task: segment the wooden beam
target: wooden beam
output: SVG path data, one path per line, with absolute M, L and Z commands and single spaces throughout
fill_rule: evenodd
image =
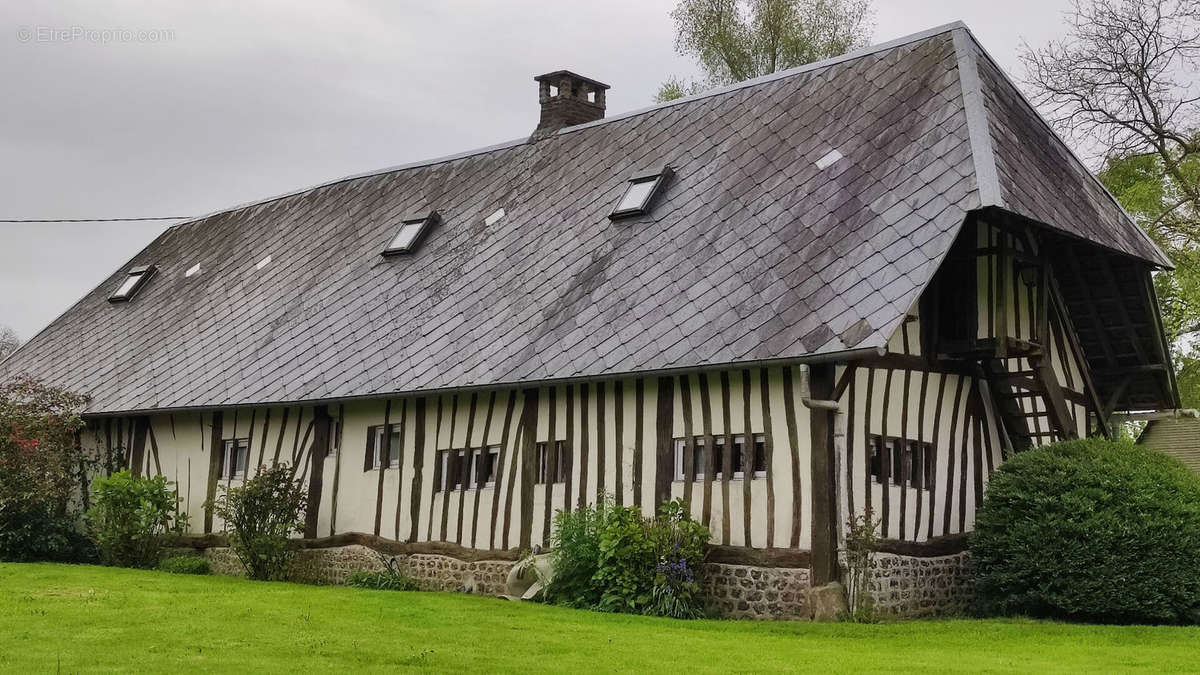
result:
M 1051 267 L 1047 277 L 1050 305 L 1050 309 L 1057 319 L 1078 366 L 1083 382 L 1084 394 L 1089 402 L 1088 406 L 1096 417 L 1098 429 L 1104 437 L 1111 438 L 1111 432 L 1103 414 L 1103 410 L 1098 391 L 1092 377 L 1090 364 L 1080 345 L 1074 323 L 1070 319 L 1056 276 Z
M 1086 296 L 1086 305 L 1094 327 L 1099 333 L 1098 338 L 1109 366 L 1114 367 L 1118 364 L 1109 341 L 1106 336 L 1105 331 L 1106 324 L 1100 316 L 1096 307 L 1096 301 L 1079 262 L 1070 246 L 1062 246 L 1060 250 L 1062 258 L 1067 262 L 1073 272 L 1080 282 L 1080 287 Z M 1059 297 L 1061 301 L 1061 291 Z
M 1031 364 L 1037 372 L 1037 379 L 1044 388 L 1047 405 L 1047 415 L 1053 427 L 1062 439 L 1069 439 L 1078 437 L 1075 427 L 1071 423 L 1071 417 L 1063 391 L 1048 360 L 1041 357 L 1030 358 Z
M 314 408 L 314 436 L 310 459 L 311 463 L 311 471 L 309 480 L 304 529 L 304 535 L 307 539 L 316 537 L 320 505 L 323 487 L 323 474 L 325 459 L 328 454 L 328 447 L 330 420 L 327 406 L 321 405 Z M 389 430 L 385 429 L 385 434 L 390 434 Z M 399 453 L 399 448 L 394 450 Z
M 812 571 L 811 584 L 816 587 L 838 580 L 837 502 L 833 430 L 834 411 L 822 409 L 810 409 L 812 492 Z M 832 394 L 834 386 L 834 367 L 830 365 L 813 365 L 810 370 L 810 391 L 813 399 L 828 399 Z

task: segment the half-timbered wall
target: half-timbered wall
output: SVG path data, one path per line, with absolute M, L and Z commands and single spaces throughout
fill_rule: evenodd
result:
M 140 473 L 161 474 L 176 482 L 194 532 L 221 531 L 222 523 L 203 509 L 206 500 L 242 479 L 218 477 L 224 440 L 248 439 L 247 477 L 262 465 L 284 461 L 306 480 L 313 475 L 314 461 L 322 462 L 316 536 L 361 531 L 403 541 L 450 541 L 470 548 L 505 549 L 549 543 L 554 511 L 594 503 L 604 494 L 621 504 L 636 504 L 649 514 L 664 499 L 682 497 L 690 503 L 694 516 L 711 527 L 713 542 L 735 546 L 808 548 L 811 494 L 809 412 L 800 402 L 800 378 L 795 368 L 758 368 L 657 377 L 634 378 L 522 389 L 501 389 L 328 405 L 331 451 L 324 460 L 313 456 L 318 444 L 315 406 L 272 407 L 92 420 L 84 439 L 115 465 L 136 467 Z M 732 448 L 735 438 L 765 439 L 766 474 L 759 476 L 748 466 L 744 477 L 724 480 L 689 464 L 686 481 L 676 474 L 676 446 L 725 441 Z M 443 490 L 441 451 L 496 448 L 497 467 L 494 483 L 479 487 L 459 478 L 468 487 Z M 539 482 L 538 446 L 557 441 L 565 444 L 568 465 L 560 482 Z M 378 468 L 370 465 L 371 440 L 377 425 L 389 425 L 400 447 L 380 450 L 396 460 Z M 148 421 L 145 443 L 138 450 L 137 431 L 142 419 Z
M 249 440 L 248 477 L 262 465 L 285 461 L 303 478 L 320 477 L 314 536 L 358 531 L 409 542 L 446 541 L 477 549 L 510 549 L 549 543 L 554 512 L 593 503 L 606 494 L 619 504 L 636 504 L 649 514 L 663 499 L 684 498 L 696 519 L 710 526 L 714 544 L 810 549 L 813 499 L 811 413 L 803 404 L 799 368 L 771 367 L 589 382 L 521 389 L 497 389 L 327 405 L 328 425 L 319 424 L 317 406 L 291 406 L 92 420 L 87 437 L 95 448 L 144 473 L 161 473 L 177 483 L 194 531 L 220 531 L 222 523 L 204 510 L 204 502 L 239 479 L 218 479 L 222 440 Z M 891 341 L 892 356 L 835 369 L 840 410 L 834 421 L 839 526 L 867 506 L 881 519 L 884 538 L 916 541 L 970 530 L 985 485 L 1006 454 L 986 381 L 964 365 L 943 369 L 920 357 L 920 316 L 916 310 Z M 693 466 L 695 446 L 733 448 L 736 438 L 747 446 L 747 465 L 736 479 L 730 466 Z M 442 461 L 444 451 L 494 451 L 495 471 L 491 484 L 476 485 L 467 465 Z M 891 459 L 878 464 L 880 438 L 899 448 L 917 447 L 921 457 L 902 468 L 922 477 L 896 476 Z M 1055 368 L 1066 387 L 1078 381 L 1077 366 L 1054 344 Z M 762 439 L 765 463 L 759 475 L 749 463 L 753 439 Z M 546 452 L 547 468 L 539 467 L 539 448 L 552 449 L 561 442 L 565 453 Z M 328 426 L 328 457 L 315 457 L 325 446 L 316 429 Z M 541 482 L 542 472 L 561 481 Z M 392 433 L 375 435 L 381 424 Z M 1087 418 L 1079 405 L 1079 425 Z
M 848 380 L 841 401 L 843 412 L 836 431 L 844 438 L 839 447 L 842 524 L 850 514 L 862 514 L 868 507 L 880 522 L 880 533 L 883 538 L 914 541 L 969 531 L 973 526 L 975 509 L 990 477 L 1004 457 L 995 419 L 984 402 L 986 390 L 981 379 L 951 372 L 934 372 L 914 367 L 858 366 L 847 375 L 843 367 L 838 374 Z M 918 446 L 919 461 L 902 462 L 898 475 L 888 454 L 872 471 L 872 455 L 877 451 L 875 439 L 891 439 L 891 449 Z M 926 453 L 931 453 L 932 485 L 922 467 Z

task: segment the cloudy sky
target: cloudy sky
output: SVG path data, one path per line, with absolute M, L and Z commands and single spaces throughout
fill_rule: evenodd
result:
M 695 75 L 693 64 L 673 52 L 672 0 L 463 0 L 348 2 L 219 1 L 49 2 L 0 5 L 0 81 L 7 83 L 0 112 L 0 219 L 90 218 L 199 215 L 346 175 L 460 151 L 528 135 L 538 119 L 534 74 L 567 68 L 610 84 L 609 113 L 645 107 L 664 77 Z M 0 320 L 28 339 L 165 229 L 169 223 L 0 224 Z M 1017 55 L 1023 40 L 1038 45 L 1060 32 L 1066 0 L 876 0 L 876 43 L 956 20 L 964 20 L 1009 74 L 1019 74 Z

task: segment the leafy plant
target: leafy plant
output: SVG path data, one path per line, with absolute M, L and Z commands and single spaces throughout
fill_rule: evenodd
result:
M 550 557 L 553 574 L 546 584 L 543 593 L 546 602 L 581 608 L 593 608 L 599 604 L 602 591 L 595 578 L 598 568 L 601 532 L 608 503 L 604 499 L 593 506 L 583 506 L 569 512 L 561 510 L 556 512 Z
M 600 531 L 599 554 L 594 581 L 602 590 L 597 608 L 603 611 L 639 613 L 650 603 L 656 566 L 655 545 L 639 507 L 608 504 L 605 509 Z
M 211 506 L 215 514 L 224 520 L 225 530 L 229 535 L 231 547 L 245 568 L 249 578 L 259 580 L 285 580 L 290 571 L 294 557 L 294 548 L 289 541 L 290 535 L 302 533 L 307 497 L 301 480 L 293 480 L 291 470 L 285 463 L 264 468 L 240 487 L 226 488 Z
M 847 570 L 847 599 L 849 607 L 842 619 L 856 623 L 872 623 L 877 620 L 871 586 L 876 565 L 875 554 L 879 546 L 879 529 L 880 521 L 874 517 L 873 510 L 869 506 L 859 515 L 852 515 L 847 523 L 845 550 L 845 557 Z
M 677 618 L 698 618 L 705 614 L 701 597 L 701 574 L 706 545 L 712 533 L 705 526 L 692 520 L 686 502 L 677 498 L 660 506 L 658 517 L 650 527 L 657 559 L 650 603 L 646 610 L 647 614 Z
M 211 573 L 211 567 L 209 561 L 202 557 L 195 555 L 182 555 L 164 558 L 157 568 L 161 571 L 178 574 L 207 575 Z
M 158 564 L 163 548 L 186 527 L 186 517 L 178 513 L 179 498 L 171 483 L 161 476 L 149 477 L 137 477 L 124 470 L 110 476 L 97 478 L 93 485 L 92 507 L 86 513 L 87 530 L 104 564 L 128 567 L 151 568 Z
M 354 587 L 378 590 L 407 591 L 416 591 L 421 589 L 417 581 L 403 572 L 397 558 L 380 555 L 380 559 L 384 565 L 384 569 L 379 571 L 361 570 L 353 572 L 346 578 L 346 585 Z
M 22 375 L 0 386 L 0 560 L 41 560 L 76 561 L 88 558 L 88 545 L 78 530 L 77 498 L 85 485 L 85 476 L 91 462 L 76 441 L 76 436 L 85 426 L 79 415 L 88 398 Z
M 1025 615 L 1117 623 L 1179 623 L 1200 621 L 1200 478 L 1171 457 L 1127 443 L 1092 439 L 1064 442 L 1025 452 L 1006 462 L 991 480 L 970 539 L 978 612 L 991 615 Z

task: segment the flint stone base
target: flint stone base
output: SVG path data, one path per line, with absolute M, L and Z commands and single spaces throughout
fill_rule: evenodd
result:
M 755 619 L 761 620 L 806 619 L 811 618 L 806 594 L 809 587 L 809 568 L 773 568 L 716 563 L 705 563 L 703 590 L 711 613 L 722 618 Z
M 940 557 L 915 557 L 884 553 L 876 553 L 876 565 L 871 586 L 877 612 L 884 616 L 913 618 L 917 617 L 959 614 L 966 610 L 971 600 L 971 587 L 965 572 L 968 554 L 964 552 Z

